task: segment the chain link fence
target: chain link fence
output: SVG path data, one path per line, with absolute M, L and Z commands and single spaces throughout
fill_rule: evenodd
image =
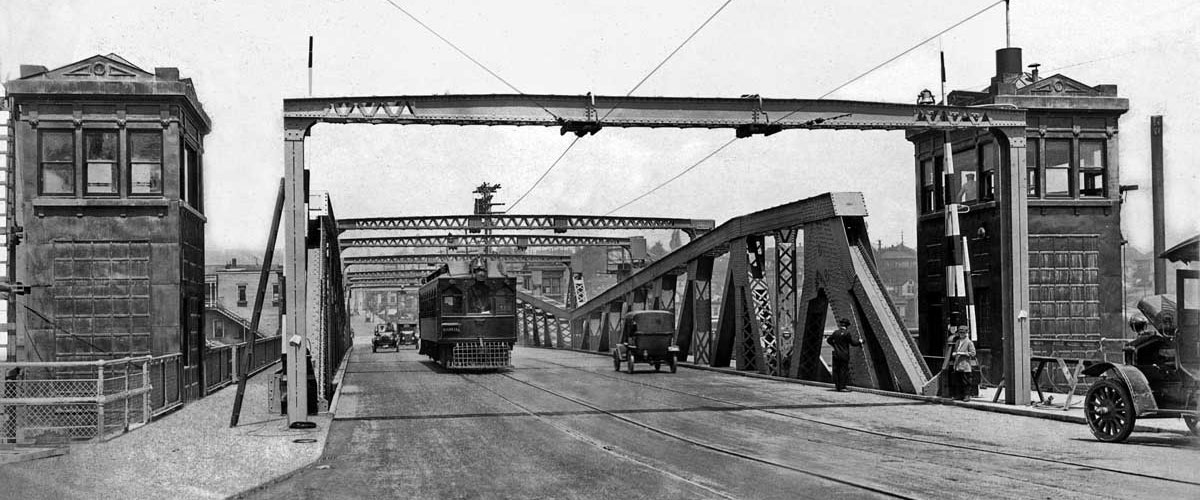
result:
M 60 444 L 97 439 L 102 440 L 148 422 L 152 414 L 150 371 L 152 357 L 144 357 L 86 362 L 28 362 L 0 363 L 0 372 L 5 375 L 0 381 L 0 444 Z

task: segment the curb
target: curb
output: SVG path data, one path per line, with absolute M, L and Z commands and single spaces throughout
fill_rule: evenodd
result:
M 354 349 L 353 343 L 348 350 L 344 353 L 342 362 L 336 371 L 332 383 L 336 388 L 333 398 L 332 398 L 327 412 L 332 416 L 336 411 L 342 390 L 342 382 L 349 363 L 350 357 Z
M 1008 405 L 1001 406 L 975 402 L 965 402 L 931 396 L 884 391 L 870 388 L 854 387 L 854 392 L 863 392 L 883 396 L 922 401 L 934 404 L 963 407 L 978 410 L 1028 417 L 1045 419 L 1077 424 L 1087 425 L 1086 419 L 1081 416 L 1043 412 L 1028 408 Z M 832 388 L 834 384 L 773 376 L 727 368 L 717 368 L 685 362 L 678 362 L 679 367 L 773 381 L 827 388 Z M 1192 435 L 1187 431 L 1164 429 L 1135 424 L 1134 432 Z M 541 349 L 575 352 L 605 356 L 610 354 L 584 350 L 548 348 L 537 346 L 523 346 Z

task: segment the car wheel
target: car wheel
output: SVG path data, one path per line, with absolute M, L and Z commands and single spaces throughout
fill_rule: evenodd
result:
M 629 356 L 628 354 L 627 367 L 627 373 L 631 374 L 634 373 L 634 357 L 631 353 Z
M 1133 430 L 1136 419 L 1136 413 L 1131 396 L 1128 389 L 1122 382 L 1111 379 L 1102 379 L 1094 384 L 1085 396 L 1084 409 L 1086 419 L 1093 434 L 1098 440 L 1106 442 L 1120 442 L 1125 440 Z
M 676 373 L 677 369 L 677 365 L 676 361 L 674 357 L 673 357 L 668 360 L 669 368 L 670 373 Z
M 614 371 L 620 371 L 621 367 L 621 361 L 616 351 L 614 349 L 613 356 Z
M 656 372 L 661 370 L 661 362 L 656 362 L 655 361 L 654 366 Z

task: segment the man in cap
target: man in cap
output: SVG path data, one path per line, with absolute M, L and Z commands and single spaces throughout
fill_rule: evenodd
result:
M 833 361 L 832 374 L 836 392 L 849 392 L 846 387 L 849 377 L 850 346 L 862 346 L 861 340 L 852 336 L 848 328 L 851 322 L 847 319 L 843 318 L 838 320 L 839 328 L 831 334 L 827 341 L 833 348 Z

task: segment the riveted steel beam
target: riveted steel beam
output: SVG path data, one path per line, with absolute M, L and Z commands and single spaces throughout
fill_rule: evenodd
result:
M 567 95 L 498 94 L 474 95 L 345 96 L 339 97 L 284 99 L 284 120 L 307 125 L 318 122 L 337 123 L 451 125 L 499 125 L 556 127 L 562 132 L 595 133 L 604 127 L 735 129 L 744 135 L 799 129 L 910 130 L 937 128 L 951 129 L 968 128 L 1025 127 L 1024 110 L 1003 108 L 951 107 L 860 101 L 808 99 L 663 97 Z M 597 119 L 597 110 L 604 110 L 604 120 Z
M 340 238 L 339 240 L 343 248 L 385 247 L 444 247 L 448 248 L 467 247 L 578 247 L 587 246 L 630 247 L 630 238 L 581 236 L 533 235 L 449 235 L 447 236 L 419 236 Z
M 355 280 L 379 278 L 422 278 L 432 273 L 434 269 L 411 269 L 407 270 L 392 270 L 347 272 L 343 275 L 349 280 Z
M 714 220 L 700 219 L 574 215 L 466 215 L 379 217 L 338 220 L 338 230 L 350 230 L 552 230 L 558 232 L 573 230 L 681 230 L 692 236 L 706 232 L 716 226 Z
M 399 264 L 435 267 L 447 262 L 468 261 L 479 258 L 479 254 L 409 254 L 407 255 L 368 256 L 357 256 L 343 257 L 342 262 L 346 265 L 384 265 Z M 571 255 L 519 254 L 487 254 L 488 259 L 505 261 L 539 263 L 570 263 Z

